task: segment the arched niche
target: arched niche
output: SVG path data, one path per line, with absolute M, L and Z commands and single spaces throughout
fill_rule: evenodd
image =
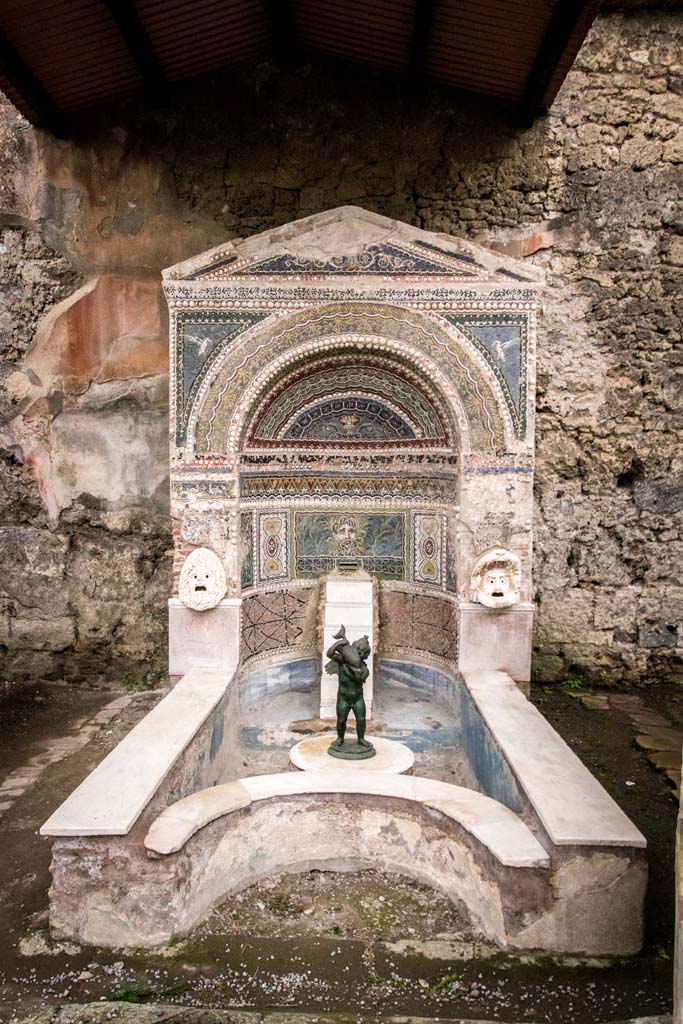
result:
M 447 649 L 450 661 L 460 656 L 452 631 L 461 632 L 469 571 L 481 550 L 501 544 L 519 555 L 523 580 L 522 606 L 530 600 L 530 546 L 535 316 L 538 275 L 526 267 L 457 238 L 431 234 L 349 206 L 305 219 L 244 241 L 232 242 L 165 271 L 164 284 L 171 315 L 171 460 L 176 576 L 190 549 L 209 546 L 224 560 L 233 607 L 242 602 L 242 626 L 249 629 L 249 656 L 309 651 L 314 641 L 312 587 L 344 555 L 354 555 L 380 582 L 380 597 L 391 610 L 394 634 L 405 636 L 394 620 L 412 616 L 409 647 L 439 659 Z M 441 601 L 444 610 L 418 630 L 415 610 L 421 598 Z

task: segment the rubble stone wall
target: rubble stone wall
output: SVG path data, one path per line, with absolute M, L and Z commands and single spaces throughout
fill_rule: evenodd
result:
M 516 129 L 503 113 L 435 89 L 420 100 L 406 100 L 400 84 L 358 69 L 351 73 L 313 63 L 284 72 L 266 64 L 177 87 L 166 109 L 135 100 L 120 109 L 90 113 L 71 141 L 58 141 L 30 128 L 10 105 L 0 106 L 0 608 L 0 672 L 7 678 L 64 678 L 102 684 L 132 671 L 139 680 L 165 668 L 165 602 L 171 586 L 171 539 L 168 513 L 166 325 L 159 270 L 231 237 L 244 236 L 349 202 L 430 230 L 464 235 L 545 268 L 548 283 L 539 335 L 536 500 L 536 679 L 559 680 L 578 674 L 613 685 L 683 679 L 683 482 L 681 353 L 683 245 L 683 15 L 652 10 L 599 17 L 550 113 L 528 130 Z

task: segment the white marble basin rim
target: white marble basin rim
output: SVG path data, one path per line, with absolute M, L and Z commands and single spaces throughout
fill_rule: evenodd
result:
M 303 795 L 343 794 L 402 799 L 430 807 L 456 822 L 478 840 L 505 866 L 522 867 L 547 867 L 550 863 L 547 853 L 522 819 L 501 804 L 473 790 L 421 777 L 393 775 L 380 776 L 356 770 L 352 775 L 341 770 L 337 772 L 289 772 L 250 777 L 197 792 L 166 808 L 150 827 L 144 844 L 149 851 L 164 855 L 176 852 L 202 827 L 255 801 Z

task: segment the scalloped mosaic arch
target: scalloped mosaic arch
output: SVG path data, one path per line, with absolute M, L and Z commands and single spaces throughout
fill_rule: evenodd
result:
M 187 441 L 198 454 L 218 454 L 240 450 L 244 427 L 266 389 L 276 387 L 279 379 L 304 360 L 315 373 L 317 359 L 326 354 L 361 352 L 388 357 L 398 367 L 404 363 L 421 379 L 429 382 L 443 408 L 458 423 L 459 449 L 490 452 L 503 451 L 514 437 L 514 427 L 499 381 L 480 352 L 449 324 L 427 314 L 392 305 L 357 302 L 328 304 L 315 310 L 266 321 L 226 347 L 215 360 L 205 382 L 199 390 L 189 417 Z

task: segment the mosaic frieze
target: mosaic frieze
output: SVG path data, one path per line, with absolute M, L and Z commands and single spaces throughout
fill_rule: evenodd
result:
M 418 650 L 456 663 L 458 650 L 458 607 L 456 603 L 444 596 L 430 595 L 381 587 L 379 600 L 380 616 L 380 636 L 383 651 L 396 650 Z
M 528 327 L 528 316 L 524 314 L 502 313 L 483 314 L 459 313 L 449 315 L 445 318 L 469 338 L 486 359 L 496 376 L 512 418 L 517 436 L 523 437 L 526 431 Z
M 333 571 L 340 559 L 358 559 L 364 569 L 381 579 L 405 579 L 408 535 L 405 512 L 373 513 L 351 511 L 329 512 L 307 512 L 295 510 L 293 514 L 293 565 L 295 574 L 299 577 L 317 576 Z
M 428 443 L 439 442 L 450 447 L 456 446 L 457 431 L 455 425 L 435 404 L 431 384 L 399 359 L 376 353 L 343 351 L 337 354 L 317 357 L 313 366 L 307 358 L 291 372 L 285 372 L 266 393 L 262 402 L 257 402 L 245 430 L 246 446 L 273 442 L 296 443 L 329 440 L 329 436 L 318 438 L 315 432 L 323 413 L 323 427 L 335 426 L 335 440 L 344 444 L 393 441 Z M 371 425 L 384 427 L 380 434 L 370 432 Z
M 388 349 L 410 362 L 424 374 L 439 406 L 453 409 L 460 431 L 465 431 L 471 449 L 494 452 L 506 449 L 506 425 L 495 394 L 498 382 L 490 367 L 483 368 L 461 342 L 434 319 L 395 307 L 387 307 L 368 302 L 327 307 L 289 317 L 263 328 L 241 344 L 228 346 L 203 394 L 198 395 L 196 423 L 189 419 L 198 452 L 234 450 L 240 447 L 246 415 L 259 399 L 259 393 L 267 393 L 289 363 L 305 355 L 305 346 L 310 345 L 309 357 L 318 358 L 341 347 Z
M 294 473 L 319 470 L 350 474 L 379 472 L 394 473 L 415 472 L 419 466 L 419 472 L 429 473 L 448 472 L 455 476 L 459 465 L 458 453 L 389 451 L 373 452 L 354 451 L 334 452 L 304 452 L 292 451 L 245 452 L 240 455 L 239 464 L 251 471 L 256 467 L 286 469 Z
M 241 513 L 240 518 L 240 570 L 241 588 L 246 589 L 254 585 L 255 579 L 254 536 L 254 514 L 250 511 Z
M 445 570 L 445 554 L 443 542 L 443 519 L 441 515 L 425 512 L 416 512 L 412 514 L 413 524 L 412 532 L 413 548 L 413 569 L 412 578 L 414 582 L 441 588 L 444 582 Z
M 171 483 L 171 491 L 173 498 L 179 502 L 188 504 L 205 499 L 230 499 L 235 496 L 236 486 L 235 481 L 230 479 L 210 478 L 191 478 L 175 477 Z
M 228 284 L 207 282 L 201 287 L 165 281 L 164 289 L 169 305 L 178 309 L 192 309 L 204 306 L 246 308 L 268 304 L 270 309 L 292 309 L 294 304 L 301 306 L 342 301 L 368 301 L 368 290 L 364 283 L 357 284 L 350 278 L 339 284 L 319 282 L 313 290 L 308 283 L 299 285 L 296 281 L 277 283 L 265 280 L 254 283 L 242 283 L 234 277 Z M 450 310 L 454 307 L 481 309 L 482 293 L 474 286 L 457 287 L 443 280 L 406 287 L 374 282 L 371 300 L 382 303 L 402 303 L 419 309 Z M 506 287 L 487 287 L 486 301 L 504 305 L 512 310 L 533 308 L 537 297 L 534 288 L 519 285 Z M 187 281 L 198 279 L 188 276 Z
M 453 252 L 422 242 L 401 244 L 387 242 L 367 245 L 360 253 L 333 257 L 323 260 L 312 259 L 285 252 L 254 261 L 229 257 L 221 259 L 193 275 L 193 279 L 222 280 L 237 276 L 298 277 L 316 277 L 334 275 L 349 275 L 419 277 L 442 277 L 446 275 L 458 278 L 485 280 L 490 276 L 472 256 Z
M 241 649 L 243 659 L 288 649 L 314 650 L 317 645 L 316 627 L 318 598 L 316 587 L 305 586 L 259 593 L 244 598 L 241 609 Z
M 454 501 L 456 484 L 454 477 L 418 476 L 355 476 L 348 473 L 329 472 L 323 475 L 242 475 L 240 480 L 241 496 L 244 500 L 307 498 L 394 500 L 449 502 Z
M 288 517 L 286 511 L 257 512 L 259 563 L 258 570 L 260 582 L 267 583 L 288 578 Z

